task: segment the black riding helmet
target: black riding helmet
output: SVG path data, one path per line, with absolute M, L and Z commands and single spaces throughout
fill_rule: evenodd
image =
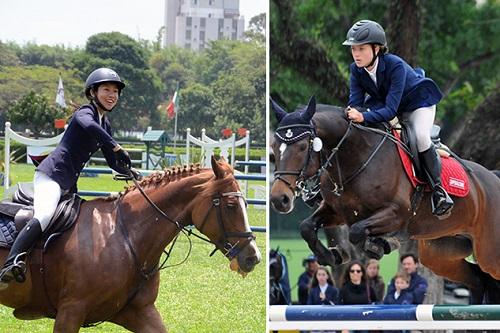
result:
M 342 44 L 349 46 L 367 44 L 371 44 L 372 48 L 373 56 L 372 61 L 365 67 L 370 67 L 376 62 L 377 56 L 375 53 L 375 45 L 381 45 L 387 52 L 387 43 L 386 39 L 385 32 L 381 25 L 374 21 L 368 20 L 362 20 L 357 22 L 351 27 L 347 33 L 346 39 Z
M 121 90 L 126 87 L 125 85 L 118 75 L 114 70 L 107 68 L 98 68 L 91 73 L 88 77 L 85 84 L 85 93 L 86 97 L 90 100 L 94 100 L 94 99 L 90 93 L 91 89 L 92 90 L 96 91 L 99 85 L 103 83 L 117 83 L 119 91 L 119 95 L 121 94 Z M 95 102 L 101 107 L 103 107 L 99 101 L 95 99 Z
M 348 46 L 366 44 L 376 44 L 384 46 L 387 44 L 385 32 L 381 25 L 374 21 L 368 20 L 362 20 L 355 23 L 349 30 L 347 34 L 346 39 L 342 44 Z

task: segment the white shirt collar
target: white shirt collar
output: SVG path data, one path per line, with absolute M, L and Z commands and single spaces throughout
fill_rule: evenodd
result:
M 364 68 L 368 74 L 375 84 L 376 86 L 377 84 L 377 79 L 376 75 L 378 66 L 379 58 L 378 56 L 375 61 L 374 65 L 371 71 L 369 71 L 365 66 Z

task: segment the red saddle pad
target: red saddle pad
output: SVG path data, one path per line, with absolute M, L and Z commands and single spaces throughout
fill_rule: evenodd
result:
M 451 157 L 445 157 L 441 156 L 442 167 L 441 178 L 442 184 L 446 191 L 451 195 L 459 197 L 464 197 L 468 195 L 469 191 L 469 180 L 465 170 L 457 160 Z M 414 171 L 412 161 L 408 154 L 398 145 L 398 151 L 405 171 L 411 183 L 415 187 L 419 184 L 424 184 L 427 183 L 417 178 Z M 400 138 L 399 133 L 393 131 L 393 133 L 398 139 Z

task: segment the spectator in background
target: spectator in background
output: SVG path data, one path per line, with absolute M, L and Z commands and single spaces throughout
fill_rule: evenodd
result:
M 422 304 L 424 300 L 428 285 L 427 281 L 417 273 L 418 263 L 418 257 L 413 254 L 403 254 L 400 258 L 401 265 L 403 270 L 410 276 L 410 283 L 407 292 L 412 294 L 413 300 L 413 304 Z M 396 290 L 395 283 L 394 279 L 392 279 L 388 287 L 387 294 L 393 294 Z
M 385 284 L 382 277 L 379 274 L 379 261 L 375 259 L 370 259 L 366 265 L 366 271 L 367 275 L 368 285 L 373 288 L 377 300 L 381 300 L 384 298 L 385 290 Z
M 298 285 L 298 300 L 300 305 L 306 305 L 307 303 L 311 281 L 315 273 L 319 266 L 316 256 L 311 255 L 303 260 L 303 266 L 305 267 L 305 271 L 299 276 Z
M 409 286 L 411 278 L 405 271 L 401 271 L 396 274 L 393 279 L 394 281 L 395 289 L 394 293 L 387 293 L 384 299 L 383 304 L 413 304 L 413 294 L 407 290 Z
M 311 283 L 311 289 L 310 289 L 307 301 L 307 305 L 333 305 L 337 302 L 338 294 L 338 289 L 334 287 L 333 279 L 330 273 L 326 267 L 322 266 L 318 266 Z
M 380 301 L 377 297 L 373 288 L 368 285 L 364 266 L 358 261 L 353 261 L 348 266 L 344 274 L 343 281 L 343 285 L 340 291 L 339 300 L 339 304 L 349 305 L 354 304 L 369 304 Z

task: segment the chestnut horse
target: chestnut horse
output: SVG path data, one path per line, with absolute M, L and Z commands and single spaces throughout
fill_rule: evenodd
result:
M 188 225 L 193 225 L 230 259 L 230 268 L 246 276 L 262 258 L 257 247 L 247 219 L 245 202 L 231 168 L 225 161 L 217 162 L 212 156 L 212 168 L 204 169 L 194 167 L 158 172 L 142 180 L 139 187 L 131 186 L 116 198 L 100 198 L 83 203 L 75 225 L 51 243 L 42 255 L 37 248 L 30 254 L 26 283 L 12 282 L 7 289 L 0 291 L 0 303 L 15 309 L 13 314 L 20 319 L 55 318 L 54 332 L 78 332 L 81 326 L 102 321 L 113 322 L 135 332 L 167 332 L 154 303 L 158 295 L 159 283 L 159 261 L 165 247 Z M 43 272 L 34 268 L 34 262 L 42 256 Z M 4 261 L 7 251 L 1 250 L 0 260 Z M 146 196 L 150 198 L 151 203 L 146 200 Z
M 463 161 L 472 170 L 468 174 L 470 186 L 469 194 L 462 198 L 454 197 L 455 205 L 450 217 L 442 222 L 431 214 L 430 193 L 425 193 L 417 210 L 413 215 L 411 201 L 414 190 L 403 168 L 395 143 L 387 138 L 388 134 L 351 123 L 339 107 L 319 105 L 317 114 L 315 99 L 311 98 L 307 108 L 288 113 L 272 100 L 272 106 L 279 123 L 272 146 L 275 156 L 276 165 L 275 178 L 270 195 L 271 204 L 276 211 L 287 214 L 292 210 L 295 196 L 302 191 L 305 180 L 318 179 L 323 200 L 316 211 L 300 224 L 301 234 L 322 264 L 335 265 L 343 262 L 339 251 L 331 251 L 322 244 L 317 235 L 318 228 L 346 224 L 350 226 L 349 238 L 352 243 L 361 244 L 374 237 L 393 235 L 397 232 L 419 241 L 419 252 L 422 263 L 436 273 L 454 281 L 461 282 L 480 292 L 484 287 L 484 278 L 495 281 L 500 279 L 500 209 L 500 179 L 476 162 Z M 475 257 L 480 268 L 464 260 L 472 253 Z

